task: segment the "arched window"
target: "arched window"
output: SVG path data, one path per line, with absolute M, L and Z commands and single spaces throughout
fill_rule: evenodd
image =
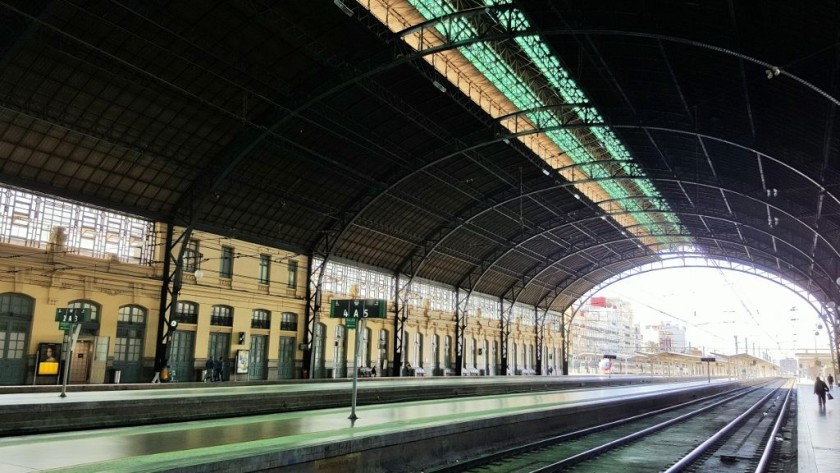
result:
M 142 350 L 145 328 L 146 314 L 146 310 L 140 306 L 132 305 L 124 306 L 119 309 L 114 358 L 117 361 L 140 361 L 142 354 Z
M 252 311 L 251 324 L 251 328 L 264 329 L 270 329 L 270 311 L 262 309 L 256 309 Z
M 191 302 L 178 301 L 174 318 L 177 322 L 182 323 L 197 324 L 198 320 L 198 304 Z
M 228 306 L 218 305 L 212 306 L 211 319 L 211 325 L 222 326 L 226 326 L 231 327 L 233 318 L 233 311 L 232 307 Z
M 280 329 L 288 331 L 297 331 L 297 314 L 288 312 L 281 313 Z
M 68 308 L 81 309 L 90 309 L 90 321 L 98 321 L 99 319 L 100 306 L 92 301 L 82 300 L 78 300 L 76 301 L 72 301 L 68 304 Z

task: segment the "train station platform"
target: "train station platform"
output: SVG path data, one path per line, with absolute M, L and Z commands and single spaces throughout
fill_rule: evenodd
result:
M 13 473 L 40 471 L 87 472 L 110 471 L 197 471 L 206 472 L 280 470 L 297 471 L 415 471 L 445 459 L 507 444 L 511 438 L 526 439 L 539 435 L 547 429 L 574 427 L 603 422 L 614 416 L 649 410 L 650 406 L 685 401 L 707 393 L 728 389 L 739 383 L 721 380 L 668 383 L 623 384 L 614 379 L 610 385 L 579 387 L 579 382 L 563 379 L 570 384 L 566 390 L 514 392 L 505 394 L 365 405 L 357 407 L 357 419 L 351 421 L 349 403 L 344 407 L 139 426 L 0 437 L 0 472 Z M 244 387 L 221 387 L 214 394 L 235 404 Z M 187 394 L 185 389 L 153 390 L 165 402 Z M 320 387 L 310 384 L 298 390 L 298 396 L 316 398 Z M 132 391 L 113 391 L 118 396 Z M 104 398 L 103 393 L 91 393 Z
M 98 428 L 135 426 L 241 416 L 330 408 L 350 405 L 351 382 L 346 379 L 292 381 L 280 383 L 208 383 L 76 385 L 68 387 L 66 397 L 59 397 L 60 386 L 21 386 L 0 388 L 0 436 L 80 430 Z M 421 378 L 374 378 L 359 380 L 357 405 L 364 405 L 461 397 L 602 387 L 610 386 L 688 381 L 692 378 L 629 376 L 602 377 L 597 376 L 553 377 L 541 376 L 511 376 L 507 377 Z
M 831 391 L 835 398 L 827 401 L 825 409 L 820 409 L 817 397 L 813 392 L 813 380 L 800 379 L 797 395 L 797 431 L 798 473 L 834 473 L 840 471 L 840 387 L 834 386 Z

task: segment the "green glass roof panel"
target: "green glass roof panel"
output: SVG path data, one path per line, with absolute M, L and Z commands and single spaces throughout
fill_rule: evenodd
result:
M 534 122 L 546 128 L 545 134 L 561 148 L 574 163 L 582 165 L 592 163 L 584 168 L 592 178 L 608 178 L 614 173 L 607 166 L 618 166 L 628 176 L 645 176 L 640 168 L 633 162 L 630 154 L 611 129 L 604 125 L 604 120 L 594 107 L 579 106 L 572 109 L 576 116 L 585 123 L 594 125 L 583 130 L 592 135 L 615 161 L 607 161 L 594 157 L 576 135 L 568 129 L 560 128 L 564 125 L 555 114 L 547 110 L 530 112 L 526 115 Z M 460 52 L 517 107 L 523 110 L 534 110 L 546 105 L 532 89 L 488 43 L 476 42 L 459 48 Z M 533 63 L 567 103 L 589 103 L 589 99 L 537 35 L 515 37 L 515 41 Z M 656 213 L 675 230 L 680 226 L 678 218 L 672 213 L 654 185 L 643 177 L 633 180 L 635 185 L 649 200 L 651 206 L 662 213 Z M 478 34 L 467 19 L 452 16 L 450 20 L 437 26 L 437 30 L 450 41 L 470 40 Z M 455 8 L 445 0 L 408 0 L 426 19 L 439 18 L 456 12 Z M 643 210 L 637 199 L 626 199 L 631 192 L 618 182 L 606 180 L 598 183 L 610 197 L 620 202 L 626 210 Z M 517 9 L 508 9 L 495 12 L 502 27 L 512 31 L 523 31 L 530 27 L 524 15 Z M 645 212 L 633 216 L 653 234 L 662 234 L 661 224 Z M 484 0 L 487 6 L 511 4 L 510 0 Z

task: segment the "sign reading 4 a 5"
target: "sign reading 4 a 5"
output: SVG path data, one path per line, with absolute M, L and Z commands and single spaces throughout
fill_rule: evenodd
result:
M 349 319 L 368 318 L 385 318 L 386 301 L 377 299 L 356 299 L 354 300 L 332 300 L 330 306 L 330 317 L 335 318 L 345 318 Z
M 56 310 L 56 316 L 55 320 L 58 322 L 71 323 L 80 323 L 90 320 L 91 309 L 87 308 L 60 308 Z

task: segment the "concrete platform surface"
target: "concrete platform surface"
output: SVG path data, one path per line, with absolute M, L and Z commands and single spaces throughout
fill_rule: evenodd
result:
M 831 391 L 835 398 L 827 401 L 824 410 L 819 407 L 817 396 L 813 392 L 813 380 L 801 379 L 799 385 L 797 396 L 798 468 L 799 473 L 835 473 L 840 472 L 840 388 L 834 386 Z
M 357 407 L 357 420 L 349 421 L 350 407 L 145 426 L 9 437 L 0 439 L 0 471 L 7 473 L 42 471 L 88 472 L 107 471 L 163 471 L 184 468 L 213 459 L 246 460 L 258 457 L 261 452 L 287 452 L 290 463 L 314 455 L 322 456 L 325 450 L 342 448 L 342 444 L 367 437 L 410 439 L 414 431 L 427 428 L 443 429 L 459 421 L 495 418 L 563 406 L 590 405 L 594 402 L 616 400 L 631 395 L 661 392 L 689 386 L 705 385 L 705 380 L 690 383 L 633 385 L 619 387 L 575 389 L 554 392 L 513 394 L 410 402 Z M 166 400 L 172 393 L 156 390 Z M 231 396 L 230 402 L 236 402 L 235 396 Z

